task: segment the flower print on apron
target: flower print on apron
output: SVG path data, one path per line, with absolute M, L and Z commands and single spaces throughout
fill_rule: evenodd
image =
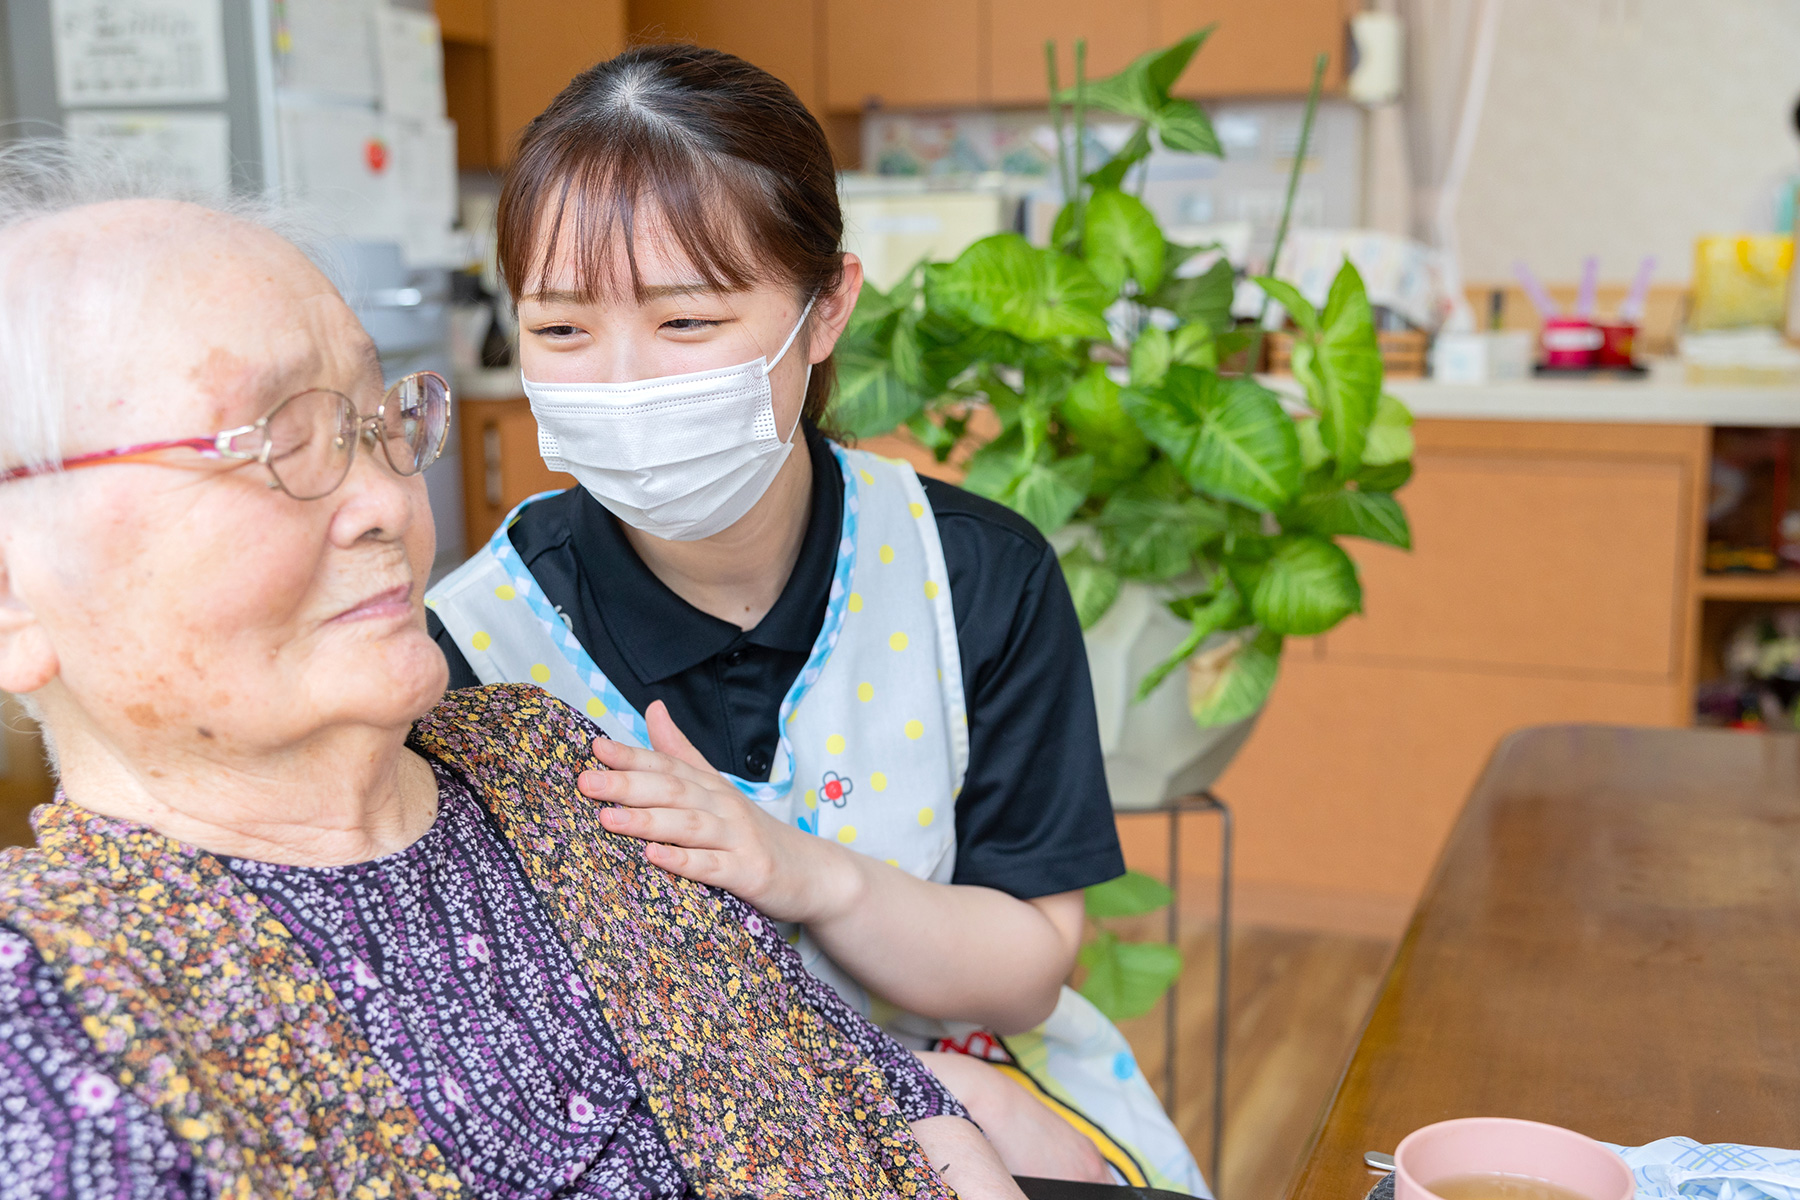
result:
M 833 444 L 844 479 L 843 529 L 824 622 L 808 658 L 779 708 L 779 747 L 766 782 L 721 773 L 751 800 L 781 821 L 885 861 L 921 879 L 949 884 L 956 864 L 955 805 L 968 762 L 968 733 L 960 660 L 947 571 L 932 509 L 911 466 Z M 912 1048 L 967 1052 L 993 1061 L 1092 1139 L 1126 1182 L 1208 1194 L 1193 1158 L 1157 1102 L 1120 1032 L 1080 995 L 1065 987 L 1051 1020 L 1025 1035 L 1000 1039 L 972 1025 L 922 1018 L 872 998 L 799 928 L 790 931 L 807 967 Z M 581 646 L 514 551 L 506 532 L 535 497 L 516 508 L 482 550 L 431 590 L 427 600 L 483 683 L 533 681 L 589 717 L 610 739 L 647 747 L 645 722 Z

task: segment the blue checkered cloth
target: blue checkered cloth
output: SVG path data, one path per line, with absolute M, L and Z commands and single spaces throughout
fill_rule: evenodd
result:
M 1668 1137 L 1640 1147 L 1611 1146 L 1630 1166 L 1636 1179 L 1638 1200 L 1800 1200 L 1800 1151 L 1724 1143 L 1704 1145 L 1685 1137 Z

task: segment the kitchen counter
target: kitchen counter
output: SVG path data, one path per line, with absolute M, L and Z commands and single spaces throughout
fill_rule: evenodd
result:
M 1653 360 L 1649 376 L 1637 380 L 1545 378 L 1482 385 L 1440 384 L 1427 379 L 1390 380 L 1386 389 L 1405 403 L 1417 418 L 1731 426 L 1800 426 L 1800 386 L 1691 384 L 1685 381 L 1685 366 L 1675 359 Z M 1291 376 L 1265 376 L 1264 382 L 1279 391 L 1298 396 L 1298 386 Z

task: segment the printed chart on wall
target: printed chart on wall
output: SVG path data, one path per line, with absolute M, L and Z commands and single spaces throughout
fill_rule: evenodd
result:
M 150 105 L 218 102 L 227 98 L 221 0 L 51 0 L 58 99 L 64 109 L 104 105 Z
M 230 186 L 231 166 L 228 116 L 217 112 L 160 112 L 107 110 L 69 113 L 63 123 L 71 142 L 102 146 L 124 161 L 154 173 L 184 189 L 210 193 L 224 192 Z

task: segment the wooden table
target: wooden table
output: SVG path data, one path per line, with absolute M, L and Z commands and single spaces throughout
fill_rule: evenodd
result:
M 1800 736 L 1554 725 L 1520 732 L 1502 743 L 1470 797 L 1406 934 L 1366 1029 L 1290 1194 L 1291 1200 L 1358 1200 L 1375 1180 L 1361 1162 L 1366 1150 L 1392 1151 L 1405 1133 L 1433 1121 L 1475 1115 L 1513 1116 L 1557 1123 L 1618 1144 L 1641 1144 L 1667 1135 L 1800 1148 Z

